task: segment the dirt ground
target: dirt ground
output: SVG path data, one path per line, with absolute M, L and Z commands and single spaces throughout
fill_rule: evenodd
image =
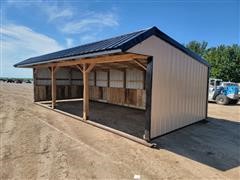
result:
M 53 111 L 41 107 L 32 103 L 32 86 L 25 84 L 14 84 L 0 83 L 0 121 L 1 124 L 0 135 L 1 144 L 0 149 L 0 179 L 115 179 L 133 179 L 135 175 L 140 175 L 141 179 L 240 179 L 240 105 L 230 106 L 222 106 L 211 103 L 209 105 L 209 119 L 195 124 L 161 137 L 155 140 L 158 146 L 156 149 L 149 148 L 119 136 L 87 124 Z
M 145 127 L 145 110 L 143 110 L 116 105 L 105 103 L 93 101 L 90 101 L 89 106 L 89 119 L 92 121 L 97 123 L 126 133 L 139 138 L 143 138 L 144 131 Z M 71 101 L 58 102 L 55 108 L 58 110 L 69 113 L 75 115 L 79 117 L 83 117 L 83 101 L 74 99 L 74 101 L 69 100 Z M 47 102 L 49 103 L 41 103 L 51 108 L 51 103 Z

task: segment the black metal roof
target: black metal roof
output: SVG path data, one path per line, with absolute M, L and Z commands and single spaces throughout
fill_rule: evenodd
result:
M 121 50 L 119 51 L 124 52 L 153 35 L 154 35 L 174 46 L 188 55 L 192 57 L 198 61 L 208 66 L 210 65 L 205 60 L 195 53 L 186 48 L 182 45 L 164 33 L 160 31 L 157 27 L 152 27 L 152 28 L 130 33 L 104 40 L 83 45 L 63 50 L 35 57 L 30 58 L 20 62 L 14 65 L 16 67 L 24 67 L 29 66 L 35 64 L 41 64 L 50 61 L 61 61 L 61 59 L 77 56 L 86 55 L 90 55 L 93 53 L 100 53 L 104 51 Z

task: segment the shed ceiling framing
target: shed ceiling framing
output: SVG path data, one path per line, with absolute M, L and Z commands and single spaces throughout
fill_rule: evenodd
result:
M 39 65 L 31 66 L 32 67 L 38 69 L 36 68 L 41 68 L 46 67 L 51 71 L 52 99 L 52 108 L 55 108 L 56 98 L 56 79 L 55 75 L 58 68 L 63 67 L 74 67 L 79 69 L 83 74 L 83 89 L 84 87 L 83 94 L 83 119 L 86 120 L 88 119 L 89 113 L 89 74 L 93 68 L 98 69 L 118 69 L 122 70 L 128 67 L 132 68 L 136 68 L 142 70 L 146 70 L 147 58 L 150 56 L 145 55 L 130 53 L 120 53 L 116 54 L 111 54 L 102 56 L 98 56 L 89 58 L 78 59 L 56 62 L 43 64 Z

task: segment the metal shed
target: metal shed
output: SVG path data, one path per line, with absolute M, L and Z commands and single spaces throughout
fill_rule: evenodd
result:
M 81 110 L 80 117 L 84 122 L 92 122 L 92 118 L 99 119 L 103 116 L 102 121 L 95 121 L 95 125 L 97 124 L 108 129 L 108 124 L 104 122 L 108 114 L 112 113 L 112 119 L 116 118 L 115 127 L 116 131 L 125 131 L 117 128 L 118 123 L 131 123 L 132 130 L 141 124 L 143 139 L 149 141 L 157 137 L 177 129 L 207 118 L 207 102 L 209 65 L 205 60 L 165 34 L 155 27 L 147 29 L 72 48 L 28 59 L 14 65 L 16 67 L 33 68 L 34 88 L 34 102 L 39 102 L 47 104 L 62 113 L 64 109 L 63 103 L 68 101 L 68 115 L 75 108 Z M 119 114 L 117 109 L 122 107 L 128 108 Z M 99 110 L 95 114 L 90 111 L 95 109 Z M 123 116 L 127 115 L 121 119 L 117 116 Z M 75 102 L 80 100 L 81 104 Z M 117 105 L 115 108 L 111 104 Z M 125 132 L 125 135 L 131 133 Z M 131 114 L 126 114 L 131 111 Z

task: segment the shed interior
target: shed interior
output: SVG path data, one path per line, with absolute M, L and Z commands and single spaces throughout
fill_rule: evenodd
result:
M 100 64 L 96 64 L 89 73 L 88 81 L 89 87 L 89 115 L 88 119 L 92 121 L 126 133 L 141 138 L 143 138 L 145 127 L 146 94 L 146 90 L 145 86 L 146 76 L 147 59 L 136 60 L 124 62 L 115 62 Z M 56 109 L 81 117 L 83 117 L 83 93 L 84 89 L 83 80 L 83 74 L 80 67 L 77 64 L 72 66 L 60 67 L 56 72 Z M 50 107 L 52 98 L 52 88 L 51 69 L 47 67 L 38 67 L 34 69 L 34 101 L 39 102 Z

